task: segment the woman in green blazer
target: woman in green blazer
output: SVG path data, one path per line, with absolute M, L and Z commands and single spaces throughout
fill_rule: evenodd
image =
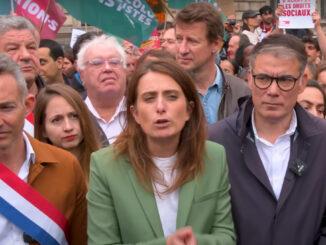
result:
M 206 126 L 200 100 L 192 80 L 175 62 L 155 61 L 141 64 L 138 68 L 128 85 L 127 98 L 127 124 L 125 129 L 113 145 L 93 154 L 91 160 L 91 170 L 88 197 L 88 238 L 89 244 L 189 244 L 214 244 L 227 245 L 235 244 L 235 238 L 230 203 L 228 175 L 224 150 L 220 145 L 210 142 L 205 142 L 206 136 Z

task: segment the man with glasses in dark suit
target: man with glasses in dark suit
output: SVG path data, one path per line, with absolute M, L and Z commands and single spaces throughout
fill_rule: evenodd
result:
M 282 244 L 294 244 L 298 245 L 315 244 L 326 244 L 326 166 L 325 162 L 326 154 L 326 122 L 309 114 L 296 103 L 298 95 L 304 90 L 308 79 L 304 73 L 307 60 L 303 43 L 295 37 L 290 35 L 276 34 L 267 37 L 253 49 L 250 59 L 250 71 L 248 83 L 253 96 L 240 101 L 240 111 L 209 128 L 209 139 L 224 145 L 227 155 L 231 187 L 232 210 L 239 244 L 263 245 Z

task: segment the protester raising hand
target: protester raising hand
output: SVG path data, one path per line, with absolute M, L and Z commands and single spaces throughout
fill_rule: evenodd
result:
M 278 21 L 279 18 L 282 14 L 284 10 L 284 6 L 282 4 L 278 4 L 278 5 L 275 11 L 275 16 Z
M 281 33 L 282 31 L 282 29 L 279 29 L 279 18 L 282 14 L 284 11 L 284 6 L 282 4 L 278 4 L 277 8 L 275 10 L 275 28 L 272 32 L 272 34 Z
M 325 35 L 321 26 L 321 18 L 318 12 L 316 11 L 315 10 L 312 14 L 312 19 L 315 26 L 315 29 L 318 41 L 322 55 L 322 59 L 325 59 L 326 55 L 326 35 Z

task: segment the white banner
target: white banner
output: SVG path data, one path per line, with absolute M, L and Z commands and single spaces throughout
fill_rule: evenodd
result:
M 284 6 L 284 11 L 282 15 L 279 19 L 279 28 L 284 29 L 299 29 L 314 28 L 314 24 L 313 24 L 311 15 L 315 11 L 316 5 L 316 0 L 279 0 L 280 4 Z
M 72 29 L 72 31 L 70 43 L 70 46 L 72 49 L 79 36 L 85 33 L 86 33 L 86 31 L 78 29 Z

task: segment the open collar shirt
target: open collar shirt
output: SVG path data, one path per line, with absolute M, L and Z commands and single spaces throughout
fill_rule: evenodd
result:
M 289 127 L 286 132 L 278 137 L 274 143 L 269 142 L 258 135 L 254 119 L 254 109 L 251 116 L 253 130 L 255 138 L 255 143 L 261 160 L 263 164 L 265 170 L 274 192 L 276 198 L 279 199 L 288 165 L 290 154 L 291 140 L 291 136 L 295 133 L 297 126 L 297 117 L 295 112 L 293 109 L 292 118 Z
M 204 111 L 206 119 L 208 123 L 208 124 L 212 124 L 218 121 L 218 112 L 219 106 L 221 102 L 222 97 L 223 85 L 223 78 L 221 72 L 217 66 L 215 66 L 216 68 L 216 72 L 215 79 L 211 86 L 208 89 L 205 95 L 199 94 Z
M 2 215 L 0 213 L 0 244 L 13 244 L 17 245 L 28 244 L 23 241 L 23 231 L 15 225 Z M 18 177 L 24 181 L 27 182 L 29 173 L 30 165 L 34 163 L 35 161 L 35 153 L 31 144 L 27 136 L 23 132 L 23 137 L 24 139 L 26 152 L 25 159 L 18 173 Z
M 107 121 L 100 116 L 93 105 L 89 97 L 86 97 L 85 102 L 89 110 L 93 115 L 96 119 L 97 122 L 105 134 L 110 144 L 111 144 L 115 141 L 117 137 L 123 130 L 125 126 L 126 120 L 126 112 L 125 97 L 122 98 L 118 105 L 114 114 L 109 121 Z

